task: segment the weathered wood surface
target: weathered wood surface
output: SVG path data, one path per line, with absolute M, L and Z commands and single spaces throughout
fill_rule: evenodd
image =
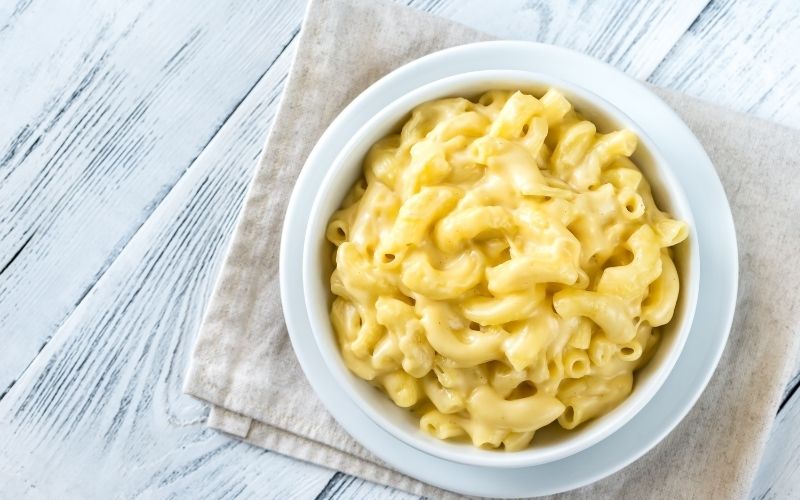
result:
M 82 2 L 22 1 L 0 27 L 0 111 L 0 288 L 0 330 L 5 348 L 0 351 L 0 395 L 13 382 L 81 300 L 180 178 L 298 30 L 302 2 L 249 0 L 245 2 L 139 1 Z
M 253 2 L 123 1 L 85 2 L 80 13 L 54 1 L 25 0 L 0 6 L 0 144 L 0 348 L 0 393 L 11 386 L 0 402 L 0 498 L 22 496 L 231 498 L 235 497 L 408 498 L 406 494 L 241 444 L 203 428 L 205 408 L 180 392 L 184 366 L 215 273 L 284 80 L 302 14 L 303 2 Z M 574 48 L 608 61 L 632 75 L 788 124 L 798 126 L 798 4 L 789 0 L 777 3 L 712 1 L 660 2 L 559 2 L 510 0 L 490 4 L 476 0 L 423 0 L 410 4 L 502 37 L 544 41 Z M 800 421 L 800 395 L 793 396 L 782 409 L 753 495 L 778 498 L 800 492 L 800 438 L 793 430 Z
M 715 0 L 710 3 L 652 74 L 649 81 L 719 104 L 800 129 L 800 20 L 800 3 L 793 0 Z

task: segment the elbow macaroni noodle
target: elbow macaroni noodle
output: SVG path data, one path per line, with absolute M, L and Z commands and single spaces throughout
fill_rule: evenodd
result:
M 657 346 L 661 327 L 671 320 L 679 294 L 679 278 L 669 248 L 687 238 L 688 227 L 657 208 L 646 180 L 630 158 L 637 145 L 637 137 L 627 129 L 600 134 L 593 123 L 583 118 L 559 92 L 551 89 L 539 98 L 521 92 L 489 91 L 474 102 L 461 98 L 440 99 L 417 106 L 399 134 L 386 137 L 374 145 L 364 161 L 364 176 L 356 183 L 328 225 L 327 237 L 335 246 L 331 316 L 345 364 L 353 373 L 382 389 L 398 406 L 411 409 L 419 417 L 421 428 L 439 439 L 470 439 L 475 446 L 519 450 L 528 446 L 537 430 L 554 422 L 567 430 L 610 411 L 631 393 L 635 370 L 645 364 Z

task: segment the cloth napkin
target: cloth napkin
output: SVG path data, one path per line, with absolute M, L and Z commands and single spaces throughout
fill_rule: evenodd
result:
M 296 178 L 310 150 L 329 123 L 346 104 L 378 78 L 413 59 L 444 48 L 491 38 L 469 28 L 397 5 L 365 0 L 313 0 L 309 6 L 283 98 L 244 204 L 198 337 L 185 381 L 185 392 L 212 404 L 207 425 L 265 448 L 417 494 L 440 498 L 456 496 L 396 472 L 360 446 L 328 414 L 305 379 L 292 350 L 282 317 L 278 280 L 279 236 L 287 203 Z M 740 288 L 733 330 L 718 370 L 692 412 L 664 441 L 637 462 L 606 479 L 562 496 L 624 498 L 726 498 L 747 496 L 797 350 L 800 325 L 800 301 L 794 287 L 800 282 L 800 268 L 795 262 L 800 246 L 800 227 L 795 213 L 800 206 L 799 132 L 722 109 L 670 91 L 653 88 L 681 116 L 699 138 L 715 164 L 732 206 L 738 234 L 740 265 Z

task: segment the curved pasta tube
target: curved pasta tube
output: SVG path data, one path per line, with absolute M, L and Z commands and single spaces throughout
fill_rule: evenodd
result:
M 403 371 L 399 370 L 378 377 L 377 381 L 383 388 L 396 405 L 405 408 L 411 407 L 418 402 L 422 392 L 417 379 Z
M 642 356 L 643 352 L 643 347 L 637 340 L 633 340 L 627 343 L 619 345 L 619 350 L 617 355 L 621 360 L 626 361 L 636 361 Z
M 402 199 L 406 200 L 416 193 L 423 187 L 437 184 L 446 178 L 451 173 L 451 166 L 446 160 L 444 151 L 439 144 L 427 140 L 416 143 L 410 150 L 411 158 L 409 165 L 399 175 L 398 186 Z
M 468 367 L 474 366 L 500 358 L 502 354 L 499 348 L 502 341 L 502 336 L 497 334 L 488 334 L 474 331 L 464 328 L 456 332 L 451 326 L 451 316 L 447 313 L 446 306 L 439 304 L 426 307 L 421 320 L 427 334 L 427 339 L 436 351 L 461 366 Z
M 468 111 L 452 117 L 439 123 L 427 136 L 431 139 L 440 142 L 444 142 L 456 137 L 463 136 L 476 137 L 484 135 L 491 123 L 486 117 L 475 111 Z
M 397 219 L 392 229 L 391 236 L 393 241 L 400 244 L 417 244 L 421 242 L 424 236 L 430 229 L 435 221 L 451 211 L 463 194 L 462 190 L 451 186 L 434 186 L 425 187 L 418 193 L 406 201 L 400 208 Z
M 399 347 L 397 336 L 392 332 L 387 332 L 375 343 L 372 355 L 372 365 L 377 369 L 383 371 L 391 371 L 398 370 L 401 366 L 404 357 Z
M 456 392 L 440 385 L 436 377 L 432 375 L 427 375 L 422 380 L 422 386 L 425 393 L 437 410 L 445 414 L 457 413 L 465 408 L 465 402 L 462 396 Z
M 336 273 L 341 282 L 343 288 L 350 294 L 359 293 L 390 295 L 396 290 L 388 277 L 374 268 L 371 263 L 358 249 L 354 243 L 344 242 L 338 248 L 336 254 Z
M 366 178 L 361 178 L 355 183 L 347 194 L 342 204 L 342 210 L 350 208 L 358 209 L 357 205 L 363 197 L 368 185 Z
M 633 190 L 628 188 L 622 188 L 617 196 L 617 198 L 622 208 L 622 213 L 625 218 L 629 220 L 635 220 L 643 216 L 645 212 L 645 205 L 643 200 L 640 195 Z
M 540 99 L 540 101 L 543 106 L 543 114 L 546 119 L 549 126 L 552 127 L 560 123 L 568 112 L 572 111 L 572 106 L 566 98 L 558 91 L 550 88 Z
M 385 297 L 379 297 L 375 304 L 377 322 L 385 327 L 398 338 L 397 344 L 402 356 L 401 361 L 403 369 L 413 376 L 418 378 L 422 377 L 430 371 L 433 365 L 434 353 L 425 336 L 425 332 L 414 311 L 413 307 L 397 299 Z
M 633 154 L 637 146 L 638 140 L 635 134 L 631 130 L 623 129 L 599 136 L 580 164 L 572 172 L 568 182 L 579 189 L 585 189 L 598 184 L 601 174 L 601 169 L 610 163 L 612 159 L 619 156 L 628 157 Z
M 371 362 L 371 359 L 363 359 L 355 355 L 350 347 L 345 345 L 341 347 L 342 356 L 345 366 L 359 377 L 370 382 L 378 376 L 380 372 L 374 368 Z
M 635 165 L 630 165 L 634 168 L 617 167 L 615 168 L 609 168 L 603 171 L 601 175 L 601 181 L 605 183 L 611 183 L 617 190 L 621 191 L 625 189 L 636 191 L 643 179 L 642 173 L 635 169 Z
M 661 274 L 662 268 L 660 256 L 660 247 L 657 237 L 649 225 L 643 225 L 631 235 L 627 242 L 627 246 L 633 254 L 633 259 L 628 265 L 605 268 L 597 286 L 597 291 L 604 294 L 614 295 L 627 299 L 642 297 L 651 283 Z
M 460 425 L 470 438 L 473 445 L 477 447 L 498 448 L 510 433 L 508 430 L 497 428 L 483 422 L 465 418 L 459 418 Z
M 635 336 L 636 332 L 633 322 L 628 314 L 626 305 L 620 298 L 589 291 L 568 289 L 557 292 L 553 297 L 553 304 L 557 313 L 564 318 L 579 316 L 587 317 L 596 323 L 612 341 L 620 343 L 628 342 Z
M 463 398 L 467 397 L 474 387 L 487 384 L 489 379 L 489 371 L 486 365 L 478 365 L 470 367 L 465 367 L 454 360 L 447 358 L 442 355 L 436 355 L 434 362 L 433 372 L 441 385 L 446 388 L 453 391 L 458 394 Z
M 528 379 L 527 371 L 523 370 L 519 370 L 503 365 L 499 365 L 490 376 L 489 383 L 498 395 L 502 398 L 507 398 L 515 388 Z
M 339 335 L 340 344 L 347 344 L 347 348 L 358 358 L 363 359 L 369 358 L 378 343 L 383 337 L 386 331 L 376 322 L 374 312 L 360 304 L 351 302 L 349 296 L 337 296 L 331 307 L 331 316 L 335 330 Z M 333 292 L 337 291 L 334 286 Z
M 398 215 L 390 233 L 390 248 L 413 244 L 419 244 L 430 229 L 434 222 L 452 210 L 462 195 L 462 191 L 456 188 L 447 186 L 438 186 L 434 187 L 426 187 L 410 198 L 400 207 Z
M 340 297 L 336 297 L 333 302 L 331 308 L 331 320 L 338 337 L 341 343 L 348 343 L 353 341 L 357 336 L 358 331 L 361 326 L 361 319 L 355 307 L 346 299 Z
M 581 249 L 580 264 L 587 272 L 594 273 L 598 267 L 597 261 L 600 256 L 600 263 L 612 253 L 623 241 L 623 230 L 627 229 L 627 223 L 614 225 L 615 216 L 619 214 L 619 206 L 613 186 L 609 184 L 604 184 L 595 190 L 582 193 L 577 196 L 575 202 L 575 208 L 579 215 L 575 219 L 569 226 L 569 229 L 579 241 Z
M 589 374 L 591 370 L 589 357 L 585 351 L 580 349 L 570 349 L 564 353 L 563 361 L 564 375 L 568 378 L 576 379 L 581 378 Z
M 494 137 L 482 137 L 477 139 L 472 143 L 471 148 L 477 161 L 488 166 L 489 172 L 494 175 L 510 179 L 512 187 L 522 195 L 532 195 L 547 196 L 561 191 L 548 186 L 539 168 L 537 159 L 523 145 L 503 139 Z
M 594 336 L 591 341 L 588 350 L 588 356 L 591 360 L 593 364 L 599 367 L 603 367 L 614 361 L 613 360 L 620 350 L 620 345 L 610 340 L 604 335 L 600 334 Z
M 534 431 L 554 421 L 564 412 L 565 406 L 556 397 L 538 394 L 524 398 L 513 400 L 506 400 L 499 397 L 491 387 L 482 386 L 476 388 L 467 400 L 467 408 L 474 419 L 498 429 L 506 429 L 516 432 L 525 432 Z
M 340 245 L 348 239 L 353 218 L 356 212 L 356 207 L 351 205 L 351 207 L 337 211 L 331 218 L 326 229 L 326 239 L 336 246 Z
M 401 266 L 409 249 L 407 246 L 398 246 L 394 245 L 389 242 L 386 243 L 382 242 L 377 247 L 373 255 L 373 261 L 380 271 L 386 272 L 387 274 L 394 275 Z
M 468 100 L 463 98 L 447 98 L 421 104 L 412 111 L 411 117 L 402 128 L 400 135 L 403 143 L 416 143 L 424 138 L 440 123 L 474 108 L 474 104 Z
M 375 321 L 374 313 L 360 306 L 359 313 L 361 317 L 361 325 L 354 340 L 350 344 L 350 348 L 356 356 L 363 358 L 369 356 L 375 349 L 377 344 L 385 336 L 385 330 Z M 393 349 L 393 345 L 386 348 Z
M 528 129 L 518 141 L 522 145 L 533 155 L 539 168 L 544 168 L 547 164 L 546 155 L 541 155 L 542 149 L 547 147 L 544 144 L 548 131 L 548 127 L 546 118 L 539 116 L 535 116 L 527 123 Z
M 483 178 L 485 171 L 485 166 L 475 162 L 472 156 L 465 150 L 456 151 L 448 155 L 447 159 L 451 166 L 451 172 L 443 182 L 448 185 L 463 186 L 472 186 Z
M 378 375 L 378 371 L 371 365 L 371 359 L 362 359 L 355 355 L 350 347 L 351 343 L 357 336 L 361 325 L 361 320 L 354 305 L 345 299 L 338 298 L 334 300 L 331 309 L 331 316 L 332 324 L 337 335 L 338 342 L 341 350 L 344 363 L 351 371 L 364 380 L 372 380 Z
M 348 237 L 349 241 L 355 244 L 360 248 L 365 249 L 375 248 L 382 237 L 381 232 L 390 226 L 391 222 L 396 218 L 400 205 L 400 199 L 396 194 L 381 183 L 377 182 L 369 185 L 364 194 L 360 208 L 353 218 Z
M 352 296 L 349 290 L 347 289 L 342 281 L 341 274 L 338 269 L 334 269 L 331 276 L 331 291 L 333 295 L 340 297 L 348 298 Z M 334 265 L 335 263 L 335 254 L 334 256 Z
M 403 262 L 401 274 L 401 281 L 410 290 L 436 300 L 449 299 L 458 297 L 477 285 L 482 279 L 484 272 L 484 263 L 480 254 L 474 250 L 470 250 L 459 256 L 455 261 L 441 269 L 434 268 L 430 263 L 428 257 L 424 252 L 418 251 L 411 252 Z
M 530 319 L 520 328 L 504 341 L 503 350 L 509 362 L 515 370 L 524 370 L 534 364 L 537 359 L 542 359 L 558 328 L 557 319 L 552 312 L 540 311 Z
M 688 236 L 688 226 L 685 222 L 667 218 L 659 221 L 655 224 L 656 232 L 659 238 L 660 246 L 667 247 L 675 245 L 685 240 Z
M 643 349 L 642 356 L 636 361 L 634 365 L 637 369 L 649 362 L 649 361 L 655 353 L 657 347 L 660 341 L 660 328 L 651 328 L 647 322 L 644 322 L 639 325 L 636 341 L 642 345 Z
M 527 432 L 510 432 L 502 441 L 503 446 L 506 451 L 516 451 L 521 450 L 528 446 L 534 435 L 534 431 Z
M 575 380 L 568 380 L 564 382 L 563 387 L 559 392 L 558 396 L 565 406 L 564 412 L 558 418 L 559 424 L 566 429 L 572 429 L 584 422 L 606 413 L 615 407 L 631 393 L 633 382 L 633 373 L 625 373 L 607 381 L 590 376 Z
M 475 245 L 484 255 L 486 259 L 487 265 L 497 265 L 510 259 L 510 246 L 508 240 L 504 238 L 492 238 Z
M 545 287 L 539 284 L 528 291 L 514 293 L 498 297 L 472 297 L 461 302 L 460 306 L 464 317 L 481 325 L 498 325 L 530 317 L 538 308 L 545 295 Z
M 516 227 L 513 215 L 504 208 L 497 206 L 487 206 L 483 207 L 475 207 L 462 209 L 452 212 L 443 218 L 436 224 L 433 235 L 436 244 L 443 252 L 454 253 L 460 249 L 465 241 L 473 239 L 482 233 L 490 231 L 512 232 Z
M 466 433 L 461 424 L 460 419 L 452 415 L 448 415 L 436 410 L 430 410 L 423 415 L 420 419 L 420 428 L 424 431 L 440 439 L 449 439 L 465 435 Z
M 488 135 L 498 137 L 509 139 L 516 139 L 522 135 L 523 127 L 534 114 L 541 113 L 543 107 L 539 100 L 532 96 L 518 91 L 513 93 L 505 103 L 498 115 L 492 123 L 489 129 Z
M 530 361 L 525 361 L 525 364 L 520 364 L 517 366 L 524 366 L 530 381 L 537 385 L 537 390 L 540 385 L 547 381 L 549 374 L 547 363 L 547 357 L 545 352 L 539 352 L 536 356 L 532 356 Z
M 559 386 L 564 379 L 565 375 L 563 360 L 561 354 L 553 357 L 547 356 L 540 356 L 541 361 L 547 361 L 544 365 L 546 372 L 545 378 L 537 383 L 537 388 L 540 392 L 551 396 L 556 394 Z
M 524 255 L 513 258 L 496 266 L 486 269 L 486 274 L 488 289 L 494 294 L 505 294 L 530 288 L 540 283 L 560 283 L 568 285 L 575 284 L 579 275 L 577 266 L 573 266 L 566 262 L 563 256 L 548 254 L 540 255 Z
M 540 205 L 541 209 L 547 214 L 550 220 L 554 220 L 562 226 L 566 228 L 569 224 L 573 222 L 577 214 L 575 207 L 571 202 L 565 199 L 558 198 L 554 198 Z
M 551 157 L 551 163 L 554 173 L 563 179 L 568 179 L 574 170 L 581 162 L 584 158 L 589 150 L 594 140 L 596 133 L 596 128 L 594 124 L 588 121 L 579 121 L 579 122 L 566 126 L 563 130 Z
M 478 103 L 475 109 L 489 119 L 494 120 L 499 113 L 505 103 L 511 95 L 512 91 L 502 90 L 489 90 L 481 95 L 478 99 Z
M 400 151 L 400 147 L 402 143 L 400 135 L 391 135 L 379 141 L 371 147 L 364 161 L 364 170 L 366 179 L 370 184 L 377 181 L 391 188 L 395 187 L 400 168 L 407 155 Z
M 642 305 L 642 311 L 641 316 L 642 320 L 647 321 L 650 325 L 655 327 L 667 324 L 672 318 L 677 303 L 679 292 L 679 279 L 677 270 L 671 258 L 663 251 L 660 256 L 661 264 L 661 273 L 657 279 L 650 285 L 649 293 Z
M 592 361 L 591 375 L 598 378 L 611 379 L 628 372 L 634 372 L 646 362 L 652 354 L 652 349 L 658 339 L 658 334 L 645 322 L 640 322 L 637 328 L 637 333 L 634 339 L 624 344 L 615 344 L 602 335 L 596 335 L 590 347 L 587 351 Z M 600 360 L 595 364 L 595 359 Z
M 578 322 L 571 334 L 568 345 L 575 348 L 584 350 L 589 347 L 592 334 L 592 322 L 584 318 L 577 318 Z

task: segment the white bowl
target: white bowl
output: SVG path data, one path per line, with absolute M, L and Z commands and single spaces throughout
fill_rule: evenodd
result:
M 306 231 L 302 260 L 304 295 L 313 335 L 329 371 L 354 402 L 375 422 L 389 433 L 408 444 L 431 455 L 458 463 L 501 468 L 525 467 L 555 461 L 582 451 L 610 435 L 635 416 L 657 392 L 671 371 L 686 341 L 695 311 L 699 281 L 699 252 L 693 216 L 683 191 L 663 158 L 645 132 L 624 113 L 602 98 L 574 84 L 542 74 L 512 70 L 490 70 L 458 74 L 424 85 L 391 103 L 369 120 L 359 129 L 336 157 L 316 193 Z M 600 132 L 623 128 L 632 129 L 639 138 L 639 146 L 633 158 L 651 184 L 658 206 L 690 225 L 689 238 L 675 249 L 681 281 L 681 294 L 674 318 L 665 330 L 658 351 L 648 365 L 637 373 L 632 394 L 611 412 L 569 432 L 551 426 L 538 432 L 531 447 L 522 451 L 508 452 L 479 449 L 469 444 L 441 441 L 419 430 L 417 418 L 408 411 L 395 406 L 387 396 L 349 371 L 341 358 L 329 316 L 331 297 L 329 289 L 331 246 L 325 238 L 325 230 L 331 215 L 340 205 L 346 193 L 361 173 L 362 161 L 370 147 L 381 138 L 396 130 L 413 108 L 422 103 L 444 97 L 474 97 L 490 89 L 522 90 L 540 94 L 550 87 L 560 90 L 581 113 L 596 124 Z

